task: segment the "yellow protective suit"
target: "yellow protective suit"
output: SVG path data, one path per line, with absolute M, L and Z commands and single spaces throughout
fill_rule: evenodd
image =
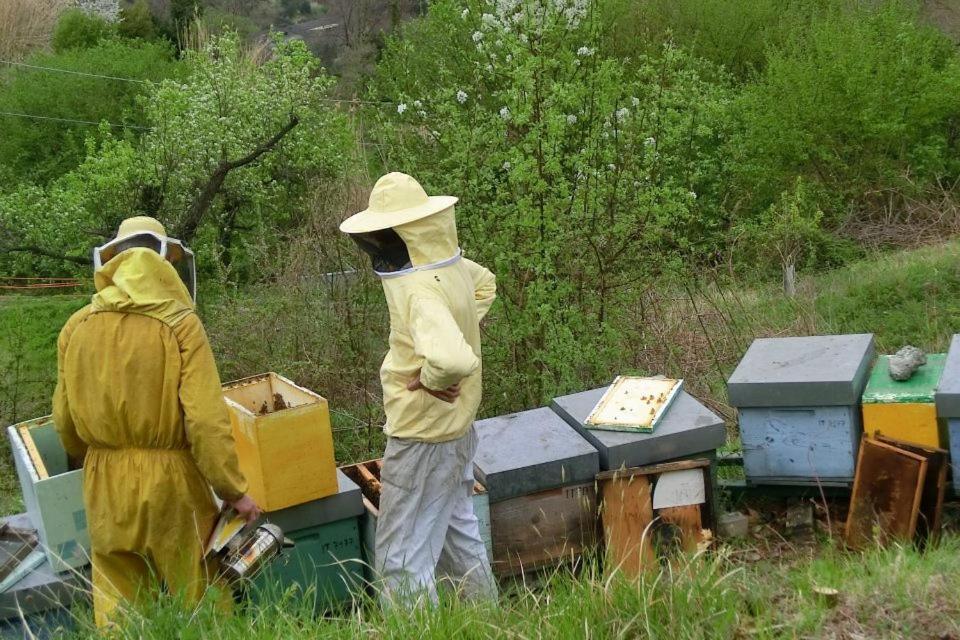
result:
M 437 268 L 430 267 L 458 255 L 458 241 L 453 207 L 444 211 L 394 228 L 406 245 L 414 269 L 381 276 L 390 315 L 389 351 L 380 369 L 387 423 L 384 431 L 388 436 L 430 442 L 444 442 L 463 437 L 474 421 L 481 398 L 481 355 L 479 321 L 483 319 L 495 299 L 496 290 L 495 277 L 489 270 L 464 258 Z M 423 385 L 437 391 L 460 382 L 462 391 L 455 403 L 447 403 L 425 392 L 411 393 L 406 387 L 419 370 Z
M 244 495 L 247 486 L 239 470 L 228 416 L 212 351 L 187 291 L 173 267 L 152 250 L 139 248 L 123 252 L 94 273 L 97 292 L 90 304 L 70 317 L 58 340 L 58 381 L 53 401 L 56 426 L 68 454 L 84 458 L 84 498 L 91 540 L 96 624 L 105 626 L 121 600 L 132 601 L 159 584 L 191 603 L 198 601 L 210 577 L 203 563 L 203 549 L 218 515 L 211 488 L 224 500 L 233 501 Z

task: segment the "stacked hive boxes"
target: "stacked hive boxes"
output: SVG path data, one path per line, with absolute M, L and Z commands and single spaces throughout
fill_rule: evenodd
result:
M 296 545 L 255 581 L 254 592 L 260 598 L 282 594 L 287 587 L 297 584 L 302 591 L 315 589 L 317 609 L 350 596 L 352 587 L 361 582 L 359 520 L 364 508 L 359 487 L 336 469 L 327 400 L 272 372 L 224 385 L 224 393 L 230 413 L 240 465 L 250 484 L 250 494 L 265 511 L 265 519 L 278 525 Z
M 863 429 L 868 436 L 881 435 L 904 442 L 935 448 L 946 448 L 947 440 L 945 429 L 941 429 L 935 405 L 935 394 L 947 357 L 943 354 L 929 354 L 925 365 L 920 366 L 907 381 L 896 381 L 889 376 L 889 356 L 879 356 L 862 397 Z
M 476 478 L 486 487 L 489 501 L 494 573 L 503 576 L 532 570 L 577 556 L 597 541 L 595 477 L 599 468 L 598 452 L 547 407 L 479 421 L 476 425 L 479 442 L 475 463 Z
M 939 386 L 935 395 L 935 401 L 938 417 L 946 422 L 947 433 L 952 471 L 954 493 L 960 496 L 960 335 L 954 335 L 946 358 Z
M 715 459 L 715 451 L 726 442 L 726 428 L 723 420 L 684 391 L 680 391 L 652 433 L 636 433 L 590 429 L 585 421 L 608 389 L 604 387 L 553 399 L 552 409 L 599 451 L 600 469 L 605 471 L 641 466 L 682 459 L 699 458 Z
M 858 405 L 874 354 L 873 334 L 756 339 L 728 381 L 728 393 L 731 404 L 738 408 L 745 474 L 748 482 L 759 484 L 851 484 L 854 476 L 855 460 L 861 433 L 861 423 Z

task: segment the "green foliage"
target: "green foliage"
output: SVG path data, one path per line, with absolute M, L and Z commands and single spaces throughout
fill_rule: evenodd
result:
M 784 270 L 804 261 L 811 262 L 816 257 L 818 245 L 825 243 L 826 234 L 821 226 L 823 215 L 802 179 L 798 177 L 792 190 L 783 192 L 778 203 L 771 205 L 760 215 L 735 226 L 733 230 L 738 250 L 744 250 L 760 259 L 753 264 L 773 261 Z
M 741 132 L 731 140 L 730 153 L 736 177 L 736 197 L 751 213 L 766 210 L 799 174 L 825 197 L 821 201 L 827 225 L 835 226 L 852 210 L 870 207 L 870 193 L 893 191 L 915 194 L 941 180 L 948 184 L 960 174 L 957 129 L 960 118 L 960 60 L 950 42 L 941 34 L 918 23 L 914 13 L 895 3 L 884 3 L 879 7 L 836 8 L 813 19 L 807 28 L 794 32 L 782 47 L 770 50 L 766 68 L 757 82 L 746 87 L 736 103 Z
M 705 64 L 670 46 L 654 57 L 644 57 L 631 67 L 602 53 L 602 26 L 590 2 L 436 2 L 426 19 L 387 44 L 374 86 L 375 95 L 394 101 L 380 112 L 381 124 L 375 134 L 382 140 L 387 166 L 414 174 L 431 191 L 459 195 L 458 216 L 465 251 L 500 275 L 501 310 L 488 328 L 485 356 L 529 406 L 589 379 L 603 379 L 619 341 L 608 325 L 608 311 L 626 296 L 684 259 L 715 246 L 722 231 L 709 213 L 719 198 L 722 167 L 717 152 L 724 129 L 725 86 L 703 80 Z
M 127 5 L 121 8 L 118 32 L 121 36 L 128 38 L 138 38 L 148 40 L 157 38 L 157 31 L 152 13 L 146 0 L 138 0 L 131 5 Z
M 93 47 L 103 39 L 108 37 L 114 33 L 114 27 L 108 22 L 99 16 L 80 9 L 70 9 L 63 12 L 53 32 L 51 44 L 56 53 L 62 53 L 71 49 Z
M 277 259 L 274 252 L 281 251 L 281 233 L 302 223 L 301 202 L 311 183 L 340 173 L 349 159 L 350 129 L 348 121 L 323 97 L 331 82 L 302 43 L 275 41 L 273 55 L 261 63 L 247 55 L 235 36 L 225 36 L 184 57 L 185 77 L 149 85 L 142 104 L 147 131 L 141 139 L 114 136 L 102 126 L 97 141 L 87 141 L 86 159 L 74 170 L 43 186 L 22 185 L 0 199 L 0 245 L 8 249 L 0 254 L 0 271 L 35 274 L 64 269 L 61 262 L 19 249 L 37 247 L 76 258 L 87 255 L 91 246 L 110 236 L 121 219 L 137 212 L 158 216 L 174 234 L 195 245 L 204 274 L 244 279 L 256 273 L 258 261 Z M 195 206 L 212 180 L 216 187 L 205 207 L 198 210 Z M 275 145 L 270 142 L 295 116 L 298 124 Z
M 8 71 L 0 85 L 0 111 L 91 122 L 105 121 L 130 127 L 128 133 L 135 136 L 146 123 L 142 107 L 136 98 L 148 90 L 147 82 L 175 75 L 177 67 L 171 48 L 166 43 L 109 39 L 89 48 L 74 48 L 59 54 L 38 54 L 28 59 L 29 63 L 37 66 L 132 79 L 138 82 L 131 82 L 33 69 L 15 69 Z M 4 117 L 0 120 L 0 161 L 10 181 L 0 186 L 0 193 L 25 180 L 44 184 L 76 166 L 86 154 L 85 139 L 89 136 L 100 137 L 97 128 L 83 123 Z M 124 134 L 119 128 L 114 134 Z

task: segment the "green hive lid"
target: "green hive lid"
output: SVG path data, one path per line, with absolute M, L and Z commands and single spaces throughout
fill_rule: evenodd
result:
M 889 355 L 879 356 L 871 374 L 862 399 L 863 404 L 884 403 L 933 403 L 935 394 L 945 363 L 945 354 L 927 354 L 927 363 L 919 368 L 908 381 L 894 381 L 889 375 Z

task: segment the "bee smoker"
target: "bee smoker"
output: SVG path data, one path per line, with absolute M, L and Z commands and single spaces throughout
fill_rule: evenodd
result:
M 221 565 L 221 574 L 228 582 L 233 583 L 252 578 L 287 545 L 284 538 L 282 530 L 275 524 L 261 524 L 248 533 L 224 558 Z

